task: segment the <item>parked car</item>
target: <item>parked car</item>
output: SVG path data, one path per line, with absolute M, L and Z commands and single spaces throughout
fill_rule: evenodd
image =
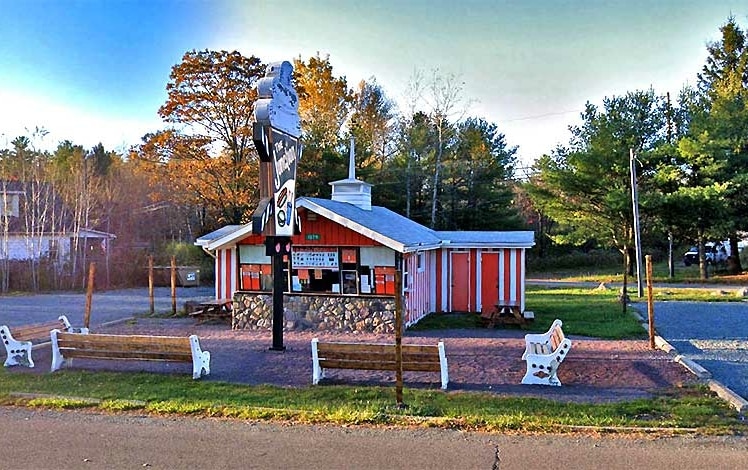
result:
M 716 265 L 726 263 L 729 255 L 729 244 L 721 242 L 708 242 L 704 244 L 705 254 L 705 259 L 708 264 Z M 698 264 L 699 262 L 698 247 L 692 246 L 683 256 L 683 262 L 686 267 Z

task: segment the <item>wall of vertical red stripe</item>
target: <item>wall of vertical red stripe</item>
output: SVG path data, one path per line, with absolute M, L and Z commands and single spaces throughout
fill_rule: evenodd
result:
M 418 253 L 409 253 L 404 256 L 408 274 L 408 283 L 406 287 L 405 324 L 410 325 L 416 322 L 429 313 L 435 310 L 431 305 L 431 288 L 437 280 L 431 280 L 432 268 L 436 253 L 433 251 L 422 252 L 423 260 L 423 265 L 420 271 L 418 269 Z
M 235 249 L 218 249 L 215 262 L 215 295 L 217 299 L 222 298 L 232 298 L 233 294 L 237 287 L 232 280 L 237 278 L 234 272 L 236 268 L 236 264 L 233 259 Z
M 417 253 L 410 253 L 403 255 L 409 273 L 405 301 L 405 325 L 412 325 L 431 312 L 443 310 L 449 306 L 452 293 L 448 283 L 444 284 L 442 279 L 449 279 L 452 271 L 450 252 L 455 250 L 441 250 L 423 251 L 423 267 L 419 273 L 417 263 Z M 525 284 L 524 249 L 507 248 L 495 250 L 498 254 L 499 287 L 498 303 L 502 305 L 515 305 L 525 310 Z M 219 249 L 215 260 L 216 273 L 216 298 L 231 298 L 238 285 L 236 249 Z M 476 309 L 485 307 L 477 292 L 477 280 L 481 273 L 481 263 L 471 261 L 469 265 L 470 289 L 469 297 L 471 307 Z M 486 250 L 470 249 L 469 259 L 476 260 Z

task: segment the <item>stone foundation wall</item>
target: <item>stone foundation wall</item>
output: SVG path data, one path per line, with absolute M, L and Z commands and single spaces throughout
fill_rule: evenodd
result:
M 284 294 L 284 330 L 304 330 L 348 332 L 394 333 L 395 317 L 395 299 L 390 297 L 356 297 Z M 232 329 L 272 329 L 272 295 L 264 294 L 236 292 L 233 299 Z

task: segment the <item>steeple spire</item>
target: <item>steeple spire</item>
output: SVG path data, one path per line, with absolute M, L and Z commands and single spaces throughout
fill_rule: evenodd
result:
M 355 144 L 353 136 L 351 136 L 350 143 L 349 159 L 348 180 L 356 180 L 355 173 Z
M 364 210 L 371 210 L 371 185 L 355 178 L 355 143 L 352 136 L 350 143 L 349 159 L 348 178 L 343 180 L 336 181 L 329 183 L 332 187 L 332 201 L 345 202 L 354 205 Z

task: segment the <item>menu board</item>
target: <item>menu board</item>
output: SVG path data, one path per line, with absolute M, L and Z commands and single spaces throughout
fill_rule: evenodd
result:
M 320 249 L 306 249 L 297 251 L 295 249 L 292 253 L 292 266 L 294 269 L 303 268 L 312 269 L 319 268 L 338 269 L 339 267 L 337 250 Z

